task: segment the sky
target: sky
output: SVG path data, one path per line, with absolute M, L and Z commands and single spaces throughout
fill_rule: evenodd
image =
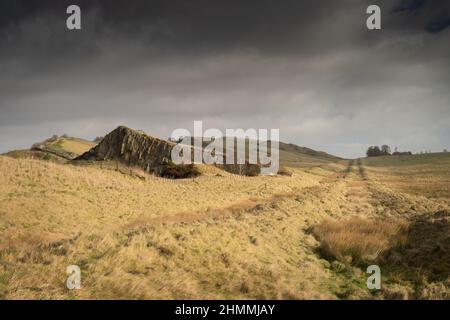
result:
M 293 143 L 347 158 L 363 157 L 368 146 L 386 144 L 404 151 L 440 151 L 450 148 L 450 0 L 357 0 L 335 1 L 270 0 L 170 0 L 152 1 L 2 0 L 0 4 L 0 152 L 23 148 L 57 133 L 89 139 L 104 135 L 120 125 L 142 130 L 151 135 L 167 139 L 176 128 L 185 128 L 193 132 L 193 120 L 202 120 L 204 128 L 280 129 L 280 141 Z M 76 3 L 81 9 L 81 30 L 67 30 L 66 7 Z M 367 30 L 367 6 L 374 3 L 381 8 L 381 30 Z

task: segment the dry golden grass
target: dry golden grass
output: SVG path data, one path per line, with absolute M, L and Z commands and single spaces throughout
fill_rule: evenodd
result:
M 316 184 L 306 173 L 302 179 L 256 177 L 251 179 L 230 174 L 217 170 L 222 176 L 210 175 L 206 174 L 196 179 L 189 179 L 177 181 L 149 176 L 144 180 L 113 170 L 103 170 L 99 168 L 63 165 L 33 160 L 16 160 L 0 156 L 0 169 L 4 178 L 0 187 L 2 222 L 3 227 L 8 224 L 8 233 L 19 233 L 35 231 L 39 234 L 54 233 L 75 234 L 93 226 L 105 229 L 127 223 L 133 219 L 143 217 L 148 218 L 169 217 L 180 212 L 203 211 L 226 207 L 246 200 L 252 197 L 261 198 L 270 197 L 274 194 L 290 192 L 299 188 Z
M 77 138 L 60 138 L 54 143 L 50 144 L 50 147 L 53 147 L 58 148 L 77 155 L 80 155 L 94 147 L 97 144 L 94 142 Z
M 14 159 L 0 156 L 0 171 L 3 179 L 0 185 L 0 297 L 8 299 L 26 298 L 79 299 L 119 298 L 124 299 L 220 298 L 301 299 L 371 298 L 371 294 L 365 287 L 354 287 L 355 274 L 348 278 L 334 272 L 329 262 L 316 253 L 320 243 L 307 230 L 326 219 L 333 218 L 336 222 L 378 218 L 389 219 L 408 218 L 449 208 L 446 203 L 401 192 L 383 180 L 381 168 L 368 168 L 368 181 L 361 178 L 358 169 L 344 161 L 312 168 L 288 168 L 293 176 L 263 177 L 240 177 L 209 166 L 200 166 L 201 176 L 194 179 L 170 180 L 147 175 L 143 173 L 106 164 L 78 166 L 27 159 Z M 336 233 L 353 231 L 358 237 L 353 237 L 349 243 L 356 243 L 359 237 L 374 239 L 371 244 L 357 250 L 372 253 L 384 248 L 395 228 L 382 224 L 364 230 L 359 223 L 354 229 L 334 229 Z M 65 288 L 66 267 L 72 264 L 80 266 L 82 273 L 82 289 L 71 291 Z M 445 283 L 445 272 L 441 272 L 441 277 L 423 291 L 424 298 L 437 294 L 440 285 Z
M 312 259 L 293 245 L 286 248 L 285 237 L 288 233 L 298 243 L 309 237 L 298 232 L 306 226 L 304 218 L 295 214 L 289 222 L 283 220 L 300 208 L 300 203 L 292 198 L 303 190 L 317 186 L 320 178 L 294 169 L 295 177 L 239 177 L 211 167 L 201 166 L 202 177 L 176 181 L 148 176 L 144 180 L 116 170 L 55 164 L 43 161 L 16 159 L 0 157 L 0 169 L 5 178 L 0 187 L 0 252 L 1 270 L 0 292 L 4 298 L 186 298 L 257 297 L 263 298 L 298 297 L 334 297 L 321 287 L 321 261 L 317 258 Z M 78 264 L 83 272 L 83 289 L 76 292 L 67 291 L 64 286 L 66 265 Z M 304 292 L 290 282 L 291 274 L 300 279 L 302 274 L 310 275 L 303 285 L 311 288 Z M 298 265 L 304 259 L 305 268 L 298 269 Z
M 398 156 L 384 157 L 368 158 L 363 161 L 369 175 L 375 178 L 380 182 L 395 190 L 415 196 L 423 196 L 446 204 L 450 204 L 450 153 L 438 153 L 434 154 L 428 154 L 408 156 Z

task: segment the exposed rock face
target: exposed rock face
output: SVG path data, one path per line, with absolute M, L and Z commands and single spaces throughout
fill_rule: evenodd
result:
M 119 161 L 130 166 L 136 166 L 141 168 L 148 172 L 152 172 L 156 168 L 161 165 L 170 161 L 171 155 L 171 151 L 174 145 L 173 143 L 155 138 L 138 131 L 128 128 L 124 126 L 120 126 L 103 138 L 101 142 L 95 147 L 74 160 L 91 160 L 96 161 L 113 160 Z
M 124 126 L 121 126 L 116 129 L 104 137 L 99 144 L 87 152 L 73 160 L 103 161 L 108 160 L 118 161 L 126 165 L 140 168 L 148 172 L 160 175 L 164 168 L 171 160 L 171 152 L 175 143 L 149 136 L 142 132 L 130 129 Z M 226 165 L 216 165 L 220 168 L 231 173 L 242 175 L 254 176 L 260 174 L 260 166 L 248 164 L 228 164 Z

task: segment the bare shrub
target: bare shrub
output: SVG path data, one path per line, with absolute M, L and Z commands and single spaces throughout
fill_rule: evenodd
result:
M 162 177 L 173 179 L 179 179 L 192 178 L 196 177 L 200 175 L 200 172 L 196 166 L 192 164 L 182 164 L 178 165 L 171 163 L 162 166 L 160 174 L 161 178 Z

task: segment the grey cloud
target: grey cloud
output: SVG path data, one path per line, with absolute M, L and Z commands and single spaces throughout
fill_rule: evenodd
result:
M 122 123 L 165 138 L 177 127 L 192 127 L 192 120 L 204 120 L 206 126 L 223 128 L 246 127 L 279 127 L 283 140 L 324 150 L 346 157 L 362 156 L 367 145 L 387 143 L 413 151 L 448 148 L 450 125 L 449 120 L 450 46 L 448 40 L 449 28 L 428 33 L 426 24 L 447 13 L 448 5 L 443 1 L 425 1 L 419 5 L 404 5 L 403 10 L 394 10 L 399 2 L 381 1 L 383 25 L 382 31 L 368 31 L 365 27 L 365 9 L 371 1 L 320 2 L 306 1 L 130 1 L 126 3 L 115 1 L 69 1 L 81 4 L 83 29 L 78 33 L 65 30 L 65 1 L 45 1 L 41 2 L 3 1 L 1 7 L 0 35 L 5 39 L 0 45 L 0 151 L 26 146 L 53 133 L 66 133 L 88 138 L 103 134 Z

